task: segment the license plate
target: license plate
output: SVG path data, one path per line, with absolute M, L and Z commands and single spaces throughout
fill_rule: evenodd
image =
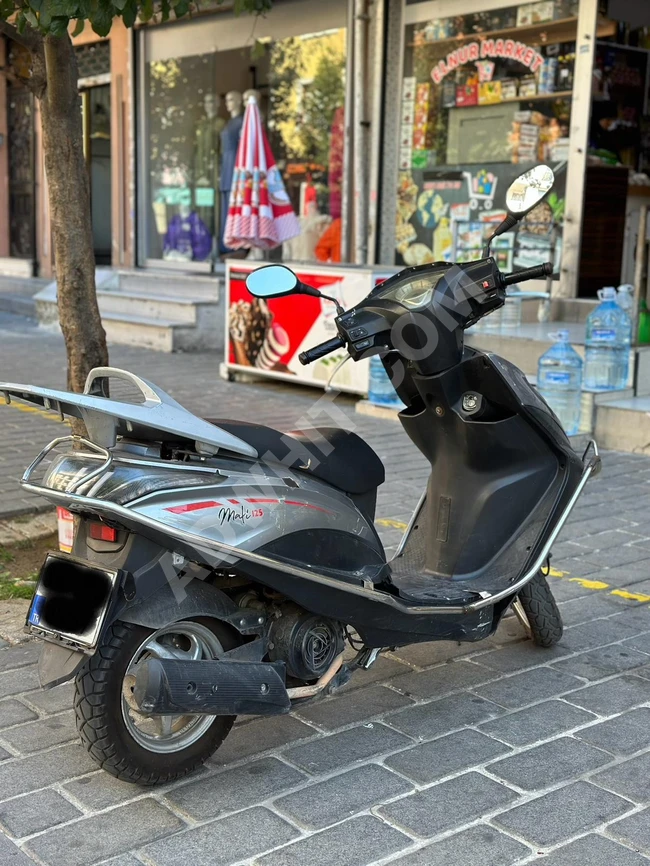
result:
M 41 570 L 38 585 L 27 616 L 27 625 L 30 631 L 47 639 L 65 642 L 89 648 L 95 646 L 105 620 L 117 584 L 118 572 L 98 568 L 93 564 L 62 554 L 49 554 Z

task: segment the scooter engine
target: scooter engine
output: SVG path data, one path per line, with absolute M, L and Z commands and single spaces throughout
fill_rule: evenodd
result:
M 284 661 L 287 666 L 287 673 L 298 680 L 309 682 L 319 679 L 328 669 L 336 658 L 343 650 L 345 642 L 344 630 L 342 624 L 335 620 L 312 614 L 291 602 L 280 606 L 280 616 L 274 621 L 269 634 L 269 656 L 272 661 Z

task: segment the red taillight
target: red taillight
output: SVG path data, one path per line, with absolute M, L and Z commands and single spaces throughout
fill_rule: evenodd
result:
M 117 542 L 117 530 L 100 522 L 94 522 L 89 524 L 89 534 L 92 539 L 110 542 Z

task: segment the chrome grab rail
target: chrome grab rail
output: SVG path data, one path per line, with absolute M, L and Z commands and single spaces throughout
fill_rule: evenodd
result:
M 92 480 L 107 471 L 113 463 L 113 455 L 109 450 L 83 437 L 76 435 L 72 435 L 64 437 L 60 437 L 52 441 L 43 449 L 26 469 L 21 479 L 21 486 L 28 485 L 32 492 L 48 495 L 54 492 L 63 492 L 73 494 L 78 490 L 80 486 Z M 71 481 L 65 491 L 55 491 L 51 488 L 31 481 L 31 476 L 49 453 L 63 443 L 70 443 L 74 445 L 83 445 L 88 449 L 103 456 L 105 460 L 100 466 L 80 478 Z

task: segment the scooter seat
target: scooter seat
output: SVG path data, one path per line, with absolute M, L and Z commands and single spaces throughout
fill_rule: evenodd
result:
M 362 495 L 375 490 L 385 479 L 385 471 L 382 461 L 370 446 L 355 433 L 338 428 L 323 427 L 284 432 L 262 425 L 240 421 L 216 419 L 205 419 L 250 445 L 258 452 L 259 458 L 265 462 L 282 464 L 288 468 L 305 472 L 349 494 Z

